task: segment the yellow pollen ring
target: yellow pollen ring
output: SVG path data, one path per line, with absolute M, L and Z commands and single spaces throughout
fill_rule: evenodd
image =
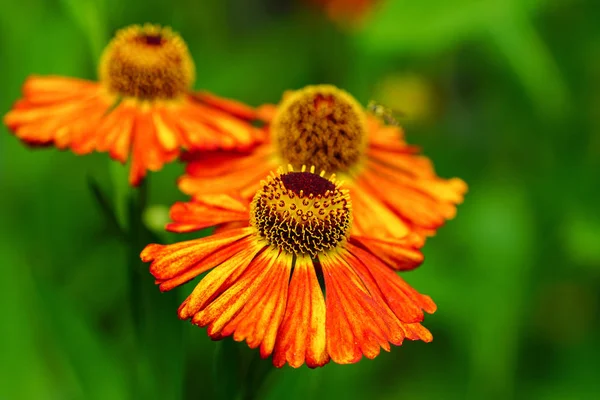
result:
M 195 79 L 195 67 L 184 40 L 169 28 L 150 24 L 144 26 L 134 25 L 119 30 L 103 52 L 99 67 L 99 76 L 102 83 L 106 85 L 109 90 L 125 97 L 134 97 L 140 99 L 173 99 L 179 97 L 190 89 Z
M 315 85 L 287 93 L 278 108 L 271 125 L 273 140 L 282 158 L 298 169 L 301 165 L 315 165 L 317 169 L 335 172 L 346 172 L 359 163 L 363 158 L 367 142 L 367 124 L 366 113 L 362 106 L 348 93 L 331 85 Z
M 291 254 L 305 254 L 315 258 L 322 252 L 332 250 L 343 244 L 348 238 L 352 221 L 351 201 L 348 191 L 341 188 L 334 174 L 329 179 L 325 178 L 325 170 L 316 175 L 314 165 L 308 172 L 305 166 L 297 173 L 290 164 L 286 173 L 281 167 L 276 173 L 272 172 L 265 180 L 261 181 L 262 188 L 257 192 L 251 204 L 250 222 L 264 239 L 272 245 Z

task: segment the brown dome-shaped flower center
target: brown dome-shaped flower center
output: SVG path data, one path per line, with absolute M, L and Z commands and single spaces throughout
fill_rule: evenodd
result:
M 129 96 L 144 99 L 174 99 L 189 90 L 194 80 L 195 68 L 185 43 L 180 36 L 172 32 L 170 28 L 147 24 L 143 26 L 136 25 L 128 27 L 118 31 L 103 53 L 99 69 L 100 80 L 112 91 L 124 96 Z
M 333 176 L 330 180 L 314 173 L 314 166 L 311 171 L 293 172 L 284 173 L 282 169 L 276 174 L 272 173 L 263 184 L 262 189 L 257 192 L 251 204 L 250 224 L 258 230 L 260 235 L 272 245 L 292 254 L 308 254 L 313 257 L 326 250 L 334 249 L 346 240 L 349 234 L 352 219 L 350 198 L 347 191 L 340 189 Z
M 358 102 L 346 92 L 330 85 L 308 86 L 285 97 L 278 109 L 271 126 L 274 141 L 279 153 L 286 162 L 298 168 L 304 165 L 313 165 L 320 171 L 343 172 L 347 171 L 361 160 L 366 144 L 367 129 L 365 112 Z

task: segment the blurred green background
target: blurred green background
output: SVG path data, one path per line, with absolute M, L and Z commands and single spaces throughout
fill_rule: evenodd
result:
M 148 1 L 135 3 L 115 0 L 24 0 L 0 3 L 0 109 L 4 114 L 20 95 L 20 86 L 29 74 L 53 74 L 96 79 L 96 58 L 115 30 L 133 23 L 153 22 L 171 26 L 186 39 L 197 66 L 197 87 L 255 105 L 277 102 L 284 91 L 316 83 L 333 83 L 355 95 L 364 105 L 372 98 L 403 112 L 402 120 L 409 142 L 422 146 L 442 177 L 461 176 L 471 189 L 455 218 L 425 245 L 426 263 L 403 277 L 436 300 L 439 310 L 424 321 L 435 337 L 432 343 L 411 342 L 356 365 L 274 370 L 260 391 L 259 398 L 434 399 L 600 399 L 600 96 L 600 5 L 590 0 L 458 0 L 380 1 L 359 25 L 331 21 L 309 2 L 272 0 Z M 0 399 L 47 399 L 214 398 L 215 386 L 211 371 L 215 346 L 203 330 L 176 319 L 176 305 L 190 292 L 192 285 L 161 295 L 144 270 L 141 292 L 158 295 L 165 307 L 144 311 L 148 341 L 136 342 L 129 311 L 127 248 L 109 231 L 88 186 L 88 176 L 110 188 L 109 162 L 106 153 L 80 157 L 53 149 L 29 150 L 2 127 L 0 137 L 0 264 L 2 273 L 0 340 Z M 185 198 L 174 185 L 184 166 L 176 163 L 151 176 L 149 203 L 164 206 Z M 245 357 L 254 353 L 239 343 L 233 348 Z M 174 235 L 162 235 L 162 240 L 180 240 Z

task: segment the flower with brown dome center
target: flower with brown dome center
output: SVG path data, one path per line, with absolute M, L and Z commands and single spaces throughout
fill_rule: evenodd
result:
M 184 40 L 169 28 L 147 24 L 142 26 L 135 25 L 119 30 L 103 52 L 99 66 L 99 82 L 55 76 L 44 77 L 36 76 L 29 77 L 23 86 L 23 97 L 4 118 L 4 122 L 21 140 L 30 145 L 56 146 L 60 149 L 70 149 L 79 155 L 93 151 L 108 152 L 111 157 L 123 163 L 131 159 L 129 180 L 132 185 L 138 185 L 149 170 L 155 171 L 176 158 L 182 149 L 246 151 L 266 138 L 264 133 L 250 124 L 257 116 L 255 110 L 236 101 L 220 98 L 209 93 L 191 91 L 196 70 Z
M 351 222 L 350 198 L 346 190 L 341 190 L 334 182 L 314 173 L 314 168 L 309 172 L 290 172 L 277 176 L 272 176 L 256 194 L 251 205 L 250 224 L 256 228 L 261 236 L 271 244 L 291 254 L 309 255 L 314 258 L 321 252 L 334 249 L 348 238 Z
M 430 298 L 417 292 L 396 274 L 394 269 L 412 269 L 422 261 L 418 239 L 410 236 L 385 242 L 349 234 L 352 215 L 351 198 L 337 181 L 314 173 L 314 168 L 297 171 L 290 167 L 288 171 L 279 170 L 262 180 L 251 205 L 243 199 L 222 194 L 198 196 L 190 203 L 176 203 L 171 210 L 172 223 L 166 228 L 175 232 L 189 232 L 224 224 L 245 222 L 246 227 L 230 229 L 209 237 L 168 245 L 150 244 L 141 253 L 142 260 L 150 263 L 150 271 L 163 291 L 170 290 L 208 271 L 179 309 L 178 316 L 206 329 L 214 341 L 231 335 L 237 341 L 246 341 L 251 348 L 259 347 L 262 358 L 273 355 L 273 365 L 299 367 L 305 363 L 312 368 L 325 365 L 331 360 L 343 364 L 358 362 L 363 355 L 374 359 L 382 349 L 390 351 L 390 344 L 400 345 L 404 339 L 431 341 L 433 336 L 421 324 L 425 312 L 432 313 L 437 308 Z
M 278 106 L 266 105 L 259 108 L 259 114 L 265 122 L 271 140 L 259 146 L 251 153 L 216 152 L 211 155 L 190 156 L 185 175 L 179 179 L 179 188 L 186 193 L 194 195 L 229 192 L 238 193 L 249 202 L 259 186 L 260 178 L 279 165 L 292 164 L 296 169 L 305 164 L 315 164 L 318 170 L 324 169 L 335 174 L 346 183 L 354 204 L 353 233 L 380 238 L 403 237 L 413 231 L 424 237 L 434 234 L 439 227 L 456 215 L 456 205 L 462 202 L 467 186 L 460 178 L 442 179 L 435 172 L 430 160 L 419 154 L 419 149 L 404 142 L 402 129 L 395 125 L 388 125 L 367 111 L 348 93 L 330 85 L 314 85 L 286 93 Z M 219 167 L 218 163 L 227 163 L 227 168 Z
M 146 25 L 145 27 L 133 26 L 120 30 L 106 48 L 101 58 L 99 70 L 100 81 L 112 91 L 122 96 L 149 100 L 158 99 L 176 99 L 183 95 L 191 89 L 194 79 L 195 67 L 185 42 L 169 28 L 152 25 Z
M 309 86 L 286 97 L 278 108 L 271 123 L 271 133 L 278 152 L 283 160 L 297 168 L 304 165 L 311 163 L 319 170 L 342 172 L 350 171 L 354 167 L 363 159 L 367 137 L 367 121 L 365 113 L 358 102 L 348 94 L 330 85 L 321 85 L 317 86 Z

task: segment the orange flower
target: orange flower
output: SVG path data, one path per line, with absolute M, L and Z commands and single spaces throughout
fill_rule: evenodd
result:
M 201 196 L 188 203 L 177 203 L 172 207 L 171 216 L 174 221 L 166 227 L 174 232 L 190 232 L 210 226 L 233 222 L 250 222 L 250 226 L 226 230 L 209 237 L 168 245 L 150 244 L 141 253 L 142 261 L 151 262 L 150 269 L 162 291 L 168 291 L 210 270 L 180 307 L 178 312 L 181 319 L 189 319 L 198 326 L 207 327 L 209 336 L 216 340 L 232 335 L 235 341 L 246 341 L 251 348 L 259 347 L 263 359 L 273 354 L 273 365 L 280 367 L 287 363 L 295 368 L 305 363 L 311 368 L 325 365 L 330 359 L 340 364 L 355 363 L 363 356 L 374 359 L 382 348 L 389 352 L 391 344 L 400 345 L 404 339 L 432 341 L 431 333 L 419 323 L 424 319 L 423 311 L 433 313 L 437 308 L 429 296 L 419 294 L 391 269 L 406 270 L 416 267 L 423 259 L 419 250 L 420 240 L 415 234 L 402 239 L 384 241 L 351 235 L 352 211 L 349 193 L 341 188 L 333 176 L 329 180 L 310 171 L 294 172 L 291 167 L 289 172 L 272 173 L 261 185 L 250 206 L 245 200 L 222 194 Z M 385 260 L 375 256 L 373 249 L 386 254 Z
M 127 161 L 130 153 L 132 158 L 129 180 L 132 185 L 138 185 L 148 170 L 157 171 L 167 162 L 174 160 L 180 154 L 180 148 L 244 150 L 263 139 L 263 133 L 248 123 L 256 117 L 253 109 L 238 102 L 217 97 L 205 92 L 194 93 L 189 90 L 194 81 L 195 67 L 183 39 L 169 29 L 153 25 L 134 25 L 119 31 L 104 51 L 99 68 L 99 82 L 54 76 L 45 77 L 35 76 L 28 78 L 23 87 L 23 97 L 4 118 L 5 124 L 23 141 L 32 145 L 54 145 L 61 149 L 69 148 L 77 154 L 84 154 L 94 150 L 110 153 L 111 157 L 123 163 Z
M 420 155 L 418 148 L 406 144 L 400 127 L 386 125 L 365 111 L 350 94 L 329 85 L 318 85 L 287 93 L 279 106 L 266 105 L 257 110 L 269 125 L 271 139 L 249 153 L 217 152 L 199 157 L 188 155 L 186 174 L 178 180 L 180 189 L 189 194 L 200 195 L 236 190 L 249 201 L 260 185 L 258 180 L 278 165 L 291 164 L 297 168 L 305 164 L 315 164 L 317 169 L 334 172 L 345 182 L 352 196 L 355 209 L 353 230 L 354 234 L 382 238 L 403 237 L 410 232 L 416 232 L 424 236 L 432 235 L 446 220 L 455 217 L 456 205 L 461 203 L 468 186 L 460 179 L 443 180 L 437 176 L 429 159 Z

